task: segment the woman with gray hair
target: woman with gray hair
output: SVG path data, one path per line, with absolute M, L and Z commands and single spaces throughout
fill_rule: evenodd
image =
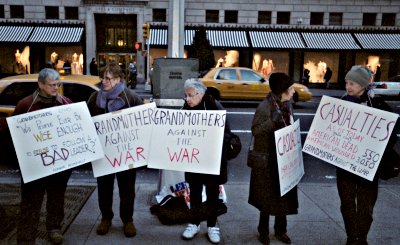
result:
M 203 174 L 186 172 L 185 175 L 185 180 L 189 183 L 190 191 L 190 199 L 191 209 L 195 215 L 197 213 L 195 209 L 199 209 L 202 204 L 202 196 L 203 184 L 205 187 L 207 198 L 207 206 L 210 207 L 209 214 L 207 218 L 208 238 L 211 242 L 216 244 L 220 242 L 220 229 L 216 227 L 217 215 L 216 211 L 219 200 L 219 185 L 223 184 L 227 182 L 227 163 L 226 148 L 231 134 L 228 122 L 226 120 L 220 169 L 220 174 L 218 175 Z M 205 86 L 199 79 L 187 79 L 184 84 L 185 102 L 182 109 L 189 110 L 224 110 L 222 105 L 208 94 Z M 200 230 L 201 217 L 193 217 L 183 233 L 182 237 L 187 240 L 192 239 Z

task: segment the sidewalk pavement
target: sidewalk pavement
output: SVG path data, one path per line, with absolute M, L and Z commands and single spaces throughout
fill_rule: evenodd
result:
M 134 222 L 137 229 L 137 235 L 133 238 L 125 238 L 122 229 L 122 223 L 119 217 L 119 201 L 118 188 L 115 188 L 113 206 L 114 214 L 113 224 L 108 234 L 104 236 L 96 235 L 96 226 L 102 221 L 97 201 L 97 188 L 93 193 L 65 234 L 65 244 L 84 245 L 113 244 L 171 244 L 175 245 L 191 243 L 181 239 L 181 235 L 186 225 L 163 225 L 159 222 L 158 218 L 150 213 L 149 208 L 154 202 L 154 196 L 157 190 L 157 184 L 145 181 L 137 182 L 134 217 Z M 336 185 L 332 183 L 300 183 L 298 187 L 299 205 L 299 214 L 288 216 L 288 234 L 292 240 L 292 244 L 309 245 L 337 245 L 346 243 L 346 236 L 340 210 L 340 203 Z M 228 212 L 218 218 L 218 225 L 221 229 L 221 244 L 260 244 L 257 239 L 258 210 L 247 203 L 249 184 L 245 183 L 230 181 L 225 186 L 227 197 Z M 374 219 L 368 239 L 370 245 L 400 245 L 399 233 L 400 229 L 400 186 L 390 185 L 390 181 L 380 186 L 378 199 L 374 211 Z M 192 240 L 193 244 L 209 244 L 206 234 L 206 222 L 201 222 L 201 232 Z M 282 244 L 270 234 L 271 244 Z M 71 179 L 69 185 L 82 184 L 77 180 Z M 273 221 L 270 221 L 270 230 L 273 234 Z M 95 185 L 95 181 L 87 184 Z

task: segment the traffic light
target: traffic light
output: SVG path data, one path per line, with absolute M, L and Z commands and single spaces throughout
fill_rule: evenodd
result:
M 140 42 L 136 42 L 134 48 L 135 46 L 135 50 L 139 52 L 140 51 L 142 50 L 142 43 Z
M 144 39 L 148 39 L 150 35 L 150 24 L 146 23 L 142 25 L 143 33 L 143 37 Z

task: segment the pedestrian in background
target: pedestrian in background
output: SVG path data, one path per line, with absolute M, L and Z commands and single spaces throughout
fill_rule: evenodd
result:
M 96 58 L 93 57 L 89 67 L 90 69 L 90 74 L 94 76 L 98 76 L 99 75 L 98 68 L 98 64 Z
M 126 237 L 132 237 L 136 235 L 136 229 L 133 222 L 134 203 L 135 195 L 135 190 L 136 170 L 133 168 L 128 170 L 103 176 L 97 178 L 98 190 L 98 199 L 100 210 L 102 215 L 102 219 L 96 231 L 98 235 L 103 235 L 107 234 L 111 225 L 114 214 L 112 208 L 114 184 L 115 177 L 118 183 L 120 202 L 120 217 L 124 225 L 123 230 Z M 102 71 L 103 77 L 101 90 L 93 93 L 87 102 L 89 110 L 92 116 L 98 115 L 136 106 L 143 104 L 142 100 L 134 91 L 126 88 L 123 71 L 117 63 L 111 62 L 104 67 Z
M 379 168 L 372 182 L 368 180 L 351 173 L 341 168 L 337 168 L 337 187 L 341 203 L 340 207 L 345 226 L 347 237 L 346 245 L 367 245 L 367 236 L 373 220 L 373 210 L 377 199 L 378 191 Z M 379 109 L 387 111 L 392 111 L 391 107 L 381 99 L 373 96 L 372 87 L 370 84 L 373 74 L 366 66 L 353 66 L 347 73 L 345 77 L 346 87 L 346 94 L 342 99 L 348 101 Z M 396 131 L 394 129 L 389 141 L 387 147 L 393 147 L 397 140 Z
M 254 139 L 254 151 L 261 152 L 268 154 L 267 161 L 259 163 L 251 169 L 249 198 L 248 202 L 260 211 L 260 215 L 258 227 L 259 239 L 262 244 L 270 244 L 269 233 L 269 216 L 275 216 L 275 223 L 274 228 L 276 238 L 286 244 L 290 244 L 291 240 L 287 234 L 287 222 L 286 215 L 297 214 L 298 208 L 297 185 L 281 198 L 280 189 L 278 167 L 274 132 L 293 123 L 293 109 L 290 101 L 294 93 L 293 81 L 290 77 L 283 73 L 272 73 L 269 78 L 269 82 L 271 91 L 256 109 L 251 128 Z
M 207 220 L 207 230 L 208 238 L 212 243 L 216 244 L 220 242 L 220 228 L 216 227 L 217 217 L 217 208 L 219 200 L 219 186 L 227 182 L 227 165 L 226 146 L 230 138 L 230 129 L 227 120 L 225 126 L 220 169 L 220 174 L 216 175 L 195 173 L 185 172 L 185 180 L 189 183 L 190 191 L 190 204 L 192 213 L 196 214 L 196 209 L 199 209 L 202 204 L 202 196 L 203 184 L 205 187 L 207 199 L 206 202 L 208 207 L 210 207 L 210 214 Z M 206 92 L 206 87 L 199 79 L 187 79 L 184 84 L 185 101 L 183 109 L 188 110 L 224 110 L 223 106 Z M 189 240 L 199 233 L 200 229 L 200 217 L 194 217 L 192 221 L 187 226 L 182 235 L 183 239 Z
M 25 184 L 21 178 L 21 192 L 20 215 L 19 221 L 17 227 L 17 244 L 35 244 L 40 217 L 40 212 L 45 193 L 47 193 L 46 212 L 46 228 L 49 239 L 52 244 L 62 244 L 64 239 L 61 230 L 61 226 L 64 216 L 64 197 L 66 190 L 67 184 L 71 174 L 72 169 L 69 169 Z M 71 100 L 59 94 L 58 90 L 60 83 L 60 75 L 55 69 L 45 68 L 38 74 L 38 88 L 33 94 L 26 97 L 19 101 L 16 107 L 13 115 L 17 115 L 43 109 L 72 103 Z

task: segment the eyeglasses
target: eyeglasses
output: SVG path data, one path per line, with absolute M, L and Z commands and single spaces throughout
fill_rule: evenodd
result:
M 105 78 L 104 76 L 104 80 L 109 81 L 114 80 L 112 79 L 117 79 L 115 78 L 114 78 L 106 76 Z
M 187 94 L 186 96 L 186 93 L 183 99 L 185 100 L 192 99 L 194 99 L 192 98 L 199 94 L 200 93 L 196 93 L 194 94 Z
M 57 88 L 61 86 L 61 83 L 59 82 L 55 82 L 57 83 L 47 83 L 46 85 L 51 88 L 53 88 L 57 87 Z

